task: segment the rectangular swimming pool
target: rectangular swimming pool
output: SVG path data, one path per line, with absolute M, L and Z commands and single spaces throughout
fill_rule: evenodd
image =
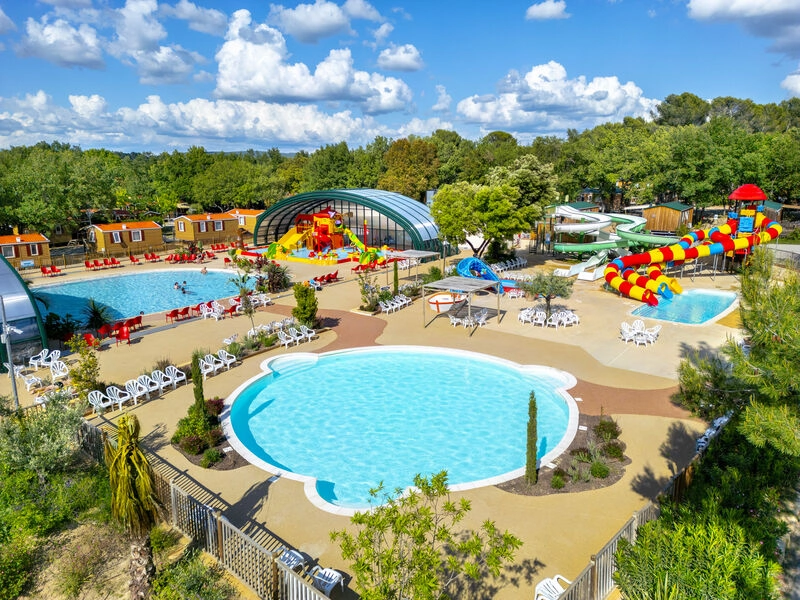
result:
M 694 325 L 701 325 L 727 314 L 734 307 L 737 297 L 735 292 L 704 289 L 691 289 L 680 294 L 676 294 L 670 299 L 659 297 L 659 303 L 655 307 L 647 305 L 640 306 L 632 312 L 633 316 Z

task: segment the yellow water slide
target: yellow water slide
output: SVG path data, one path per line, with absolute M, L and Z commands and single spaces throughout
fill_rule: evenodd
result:
M 296 227 L 292 227 L 278 242 L 279 245 L 290 250 L 290 251 L 298 248 L 298 244 L 305 246 L 306 239 L 311 235 L 312 229 L 309 228 L 302 232 L 298 232 Z

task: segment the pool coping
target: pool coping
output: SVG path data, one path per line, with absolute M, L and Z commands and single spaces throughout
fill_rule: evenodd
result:
M 303 352 L 276 355 L 268 358 L 260 363 L 261 372 L 242 383 L 225 398 L 223 411 L 220 417 L 221 426 L 228 442 L 248 462 L 272 475 L 303 483 L 305 496 L 316 508 L 335 515 L 352 516 L 358 512 L 366 512 L 378 506 L 362 506 L 356 507 L 333 504 L 321 497 L 316 489 L 317 478 L 282 469 L 255 455 L 237 437 L 230 420 L 230 409 L 237 398 L 248 386 L 272 372 L 271 364 L 282 359 L 293 362 L 307 360 L 317 362 L 322 356 L 342 354 L 388 352 L 400 349 L 429 354 L 467 355 L 510 367 L 522 372 L 547 372 L 550 376 L 562 381 L 562 385 L 554 390 L 566 404 L 568 415 L 566 430 L 558 444 L 543 456 L 538 457 L 539 468 L 546 466 L 567 450 L 578 431 L 579 411 L 576 400 L 566 391 L 577 385 L 577 380 L 571 373 L 552 367 L 541 365 L 525 365 L 494 356 L 476 352 L 445 347 L 406 345 L 385 345 L 342 349 L 319 353 Z M 456 492 L 497 485 L 525 475 L 525 466 L 491 477 L 447 486 L 450 491 Z M 407 494 L 414 488 L 410 485 L 402 494 Z

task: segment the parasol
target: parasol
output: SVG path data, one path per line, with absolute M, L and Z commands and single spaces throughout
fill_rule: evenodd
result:
M 729 200 L 766 200 L 767 196 L 759 187 L 753 184 L 744 184 L 732 192 L 729 196 Z

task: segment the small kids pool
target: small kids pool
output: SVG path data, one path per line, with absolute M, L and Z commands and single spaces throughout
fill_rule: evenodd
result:
M 210 270 L 204 275 L 197 269 L 176 269 L 112 275 L 105 277 L 94 277 L 84 280 L 36 287 L 34 291 L 48 303 L 47 311 L 63 316 L 69 314 L 79 320 L 83 319 L 83 313 L 89 298 L 108 307 L 111 320 L 119 320 L 129 318 L 143 313 L 149 314 L 197 304 L 201 302 L 238 295 L 238 288 L 230 281 L 232 274 L 219 270 Z M 185 280 L 186 293 L 174 288 L 176 281 L 182 288 Z
M 305 482 L 306 494 L 319 508 L 344 515 L 370 506 L 370 490 L 382 482 L 387 493 L 411 485 L 416 474 L 427 476 L 446 469 L 451 489 L 465 489 L 498 483 L 522 475 L 525 467 L 529 395 L 535 390 L 537 402 L 538 455 L 543 465 L 567 448 L 577 430 L 578 410 L 565 389 L 576 384 L 573 375 L 543 366 L 525 366 L 477 353 L 429 347 L 388 346 L 346 350 L 320 354 L 299 353 L 274 357 L 261 364 L 264 373 L 241 385 L 229 398 L 223 426 L 232 445 L 252 463 L 272 473 Z
M 699 325 L 720 317 L 729 312 L 733 309 L 738 294 L 734 292 L 694 288 L 675 295 L 670 299 L 659 297 L 659 304 L 654 307 L 646 305 L 640 306 L 631 313 L 636 316 L 686 324 Z

